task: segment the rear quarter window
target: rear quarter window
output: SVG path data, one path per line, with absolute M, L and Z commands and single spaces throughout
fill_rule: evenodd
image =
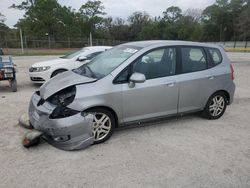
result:
M 212 61 L 213 64 L 216 65 L 220 64 L 222 61 L 222 56 L 220 50 L 215 48 L 208 48 L 208 51 L 211 57 Z

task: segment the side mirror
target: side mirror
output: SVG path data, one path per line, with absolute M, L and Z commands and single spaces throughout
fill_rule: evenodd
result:
M 135 73 L 132 74 L 129 79 L 129 87 L 132 88 L 135 86 L 135 83 L 144 83 L 146 80 L 146 78 L 144 74 L 135 72 Z
M 83 56 L 79 56 L 77 60 L 78 61 L 83 61 L 87 60 L 87 57 Z

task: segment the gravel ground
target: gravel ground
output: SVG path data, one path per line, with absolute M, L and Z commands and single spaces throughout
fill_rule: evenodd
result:
M 18 116 L 27 111 L 29 100 L 32 94 L 38 87 L 30 83 L 28 76 L 28 67 L 35 62 L 52 58 L 52 56 L 36 57 L 17 57 L 13 59 L 18 66 L 18 93 L 12 93 L 5 83 L 0 83 L 0 107 L 1 111 L 0 120 L 0 187 L 80 187 L 193 187 L 241 187 L 250 188 L 250 121 L 249 117 L 250 111 L 250 54 L 233 53 L 228 55 L 235 62 L 234 66 L 236 77 L 235 81 L 237 86 L 234 103 L 228 107 L 226 112 L 221 119 L 213 121 L 205 120 L 197 115 L 191 115 L 180 118 L 173 118 L 158 124 L 117 130 L 109 141 L 103 144 L 89 147 L 85 150 L 70 152 L 62 151 L 51 146 L 46 143 L 42 143 L 37 147 L 26 149 L 21 146 L 21 138 L 26 131 L 17 125 Z

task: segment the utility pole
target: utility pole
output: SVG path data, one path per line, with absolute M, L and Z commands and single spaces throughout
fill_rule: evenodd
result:
M 22 33 L 22 29 L 20 27 L 20 34 L 21 46 L 22 54 L 24 54 L 23 40 Z
M 48 44 L 49 50 L 51 48 L 51 44 L 50 37 L 49 33 L 45 33 L 45 36 L 49 37 L 48 38 Z
M 92 33 L 90 31 L 90 37 L 89 35 L 90 39 L 89 37 L 90 45 L 91 47 L 92 45 Z

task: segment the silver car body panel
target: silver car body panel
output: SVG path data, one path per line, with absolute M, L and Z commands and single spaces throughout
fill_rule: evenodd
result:
M 127 122 L 134 121 L 141 119 L 145 119 L 172 114 L 177 114 L 178 96 L 178 84 L 176 84 L 175 76 L 171 76 L 169 77 L 159 78 L 155 79 L 147 80 L 143 83 L 139 84 L 136 84 L 134 88 L 130 88 L 127 83 L 122 84 L 122 96 L 123 118 L 123 122 Z
M 45 131 L 49 135 L 68 134 L 72 134 L 72 139 L 67 143 L 59 143 L 59 147 L 71 149 L 85 147 L 93 142 L 91 130 L 91 117 L 83 117 L 80 113 L 67 118 L 52 120 L 48 118 L 55 107 L 46 100 L 55 93 L 69 86 L 76 85 L 76 94 L 72 103 L 67 106 L 68 108 L 82 112 L 95 107 L 105 107 L 111 110 L 115 114 L 119 125 L 127 124 L 130 122 L 139 122 L 144 120 L 196 111 L 204 109 L 208 99 L 215 92 L 222 90 L 226 91 L 230 98 L 229 105 L 233 100 L 235 85 L 231 77 L 230 62 L 222 48 L 215 45 L 208 44 L 178 41 L 148 41 L 146 42 L 135 42 L 124 44 L 125 45 L 140 47 L 143 48 L 133 55 L 121 64 L 106 76 L 98 80 L 79 75 L 71 71 L 59 75 L 44 84 L 40 90 L 40 96 L 34 94 L 31 100 L 30 111 L 30 117 L 32 125 L 37 129 Z M 147 80 L 143 83 L 136 83 L 134 88 L 129 87 L 128 83 L 114 84 L 113 82 L 117 75 L 139 57 L 150 50 L 157 48 L 169 46 L 184 46 L 182 45 L 206 47 L 210 47 L 219 49 L 223 57 L 223 62 L 212 68 L 200 71 L 158 78 Z M 40 98 L 46 99 L 45 103 L 39 107 L 36 105 Z M 57 142 L 49 139 L 52 144 L 57 145 Z

